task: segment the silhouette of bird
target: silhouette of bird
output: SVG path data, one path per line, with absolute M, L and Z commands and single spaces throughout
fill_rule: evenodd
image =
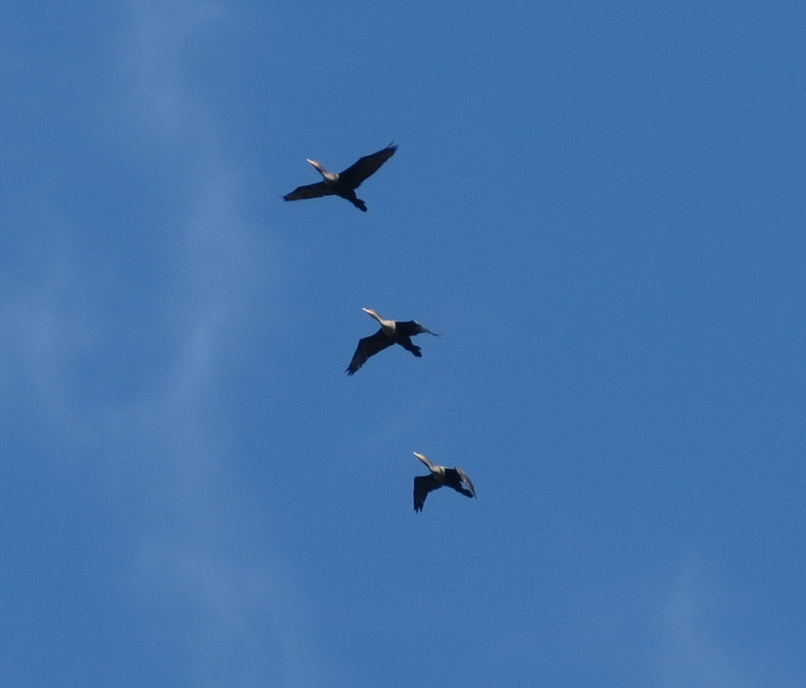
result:
M 426 476 L 418 476 L 414 478 L 414 509 L 416 513 L 422 510 L 427 496 L 430 492 L 444 486 L 450 487 L 468 497 L 475 497 L 475 490 L 472 483 L 466 474 L 459 468 L 448 468 L 444 466 L 436 466 L 425 456 L 417 452 L 413 452 L 415 456 L 428 467 L 430 474 Z
M 299 187 L 282 197 L 286 201 L 291 201 L 315 198 L 331 195 L 336 195 L 349 201 L 356 207 L 365 212 L 367 208 L 365 202 L 357 197 L 355 191 L 361 184 L 365 180 L 376 172 L 397 151 L 397 145 L 391 144 L 380 151 L 363 157 L 341 173 L 328 173 L 321 164 L 314 160 L 309 159 L 306 161 L 321 173 L 323 180 L 317 183 Z
M 396 321 L 383 319 L 378 313 L 370 309 L 362 308 L 362 310 L 377 320 L 381 324 L 381 329 L 373 335 L 360 340 L 352 359 L 346 371 L 350 376 L 358 371 L 368 358 L 394 344 L 400 345 L 417 357 L 422 357 L 421 348 L 412 343 L 411 337 L 422 333 L 426 333 L 436 336 L 440 336 L 415 321 Z

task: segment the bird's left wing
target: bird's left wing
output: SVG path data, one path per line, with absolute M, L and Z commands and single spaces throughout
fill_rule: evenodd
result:
M 388 159 L 394 155 L 397 149 L 397 145 L 391 144 L 383 150 L 361 158 L 348 168 L 339 174 L 340 181 L 345 182 L 354 189 L 359 187 L 364 180 L 375 173 Z

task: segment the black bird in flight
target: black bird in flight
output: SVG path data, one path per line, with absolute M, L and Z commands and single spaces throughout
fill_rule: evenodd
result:
M 415 321 L 396 321 L 384 319 L 372 309 L 362 308 L 362 310 L 377 320 L 381 324 L 381 329 L 373 335 L 360 340 L 352 359 L 346 371 L 348 375 L 352 375 L 359 370 L 368 358 L 394 344 L 400 345 L 417 357 L 422 357 L 421 348 L 412 343 L 411 337 L 418 334 L 427 333 L 436 336 L 440 336 Z
M 433 465 L 427 457 L 414 451 L 415 456 L 428 467 L 430 474 L 426 476 L 418 476 L 414 478 L 414 488 L 413 495 L 415 512 L 420 512 L 423 508 L 428 493 L 443 486 L 448 486 L 468 497 L 475 497 L 475 491 L 472 483 L 466 474 L 460 469 Z
M 351 166 L 339 174 L 327 172 L 321 164 L 311 159 L 306 160 L 321 173 L 323 180 L 317 183 L 298 187 L 290 193 L 282 197 L 286 201 L 291 201 L 315 198 L 331 195 L 336 195 L 349 201 L 356 207 L 365 212 L 367 208 L 365 202 L 357 197 L 355 191 L 363 181 L 375 173 L 397 151 L 397 145 L 391 144 L 382 150 L 361 158 Z

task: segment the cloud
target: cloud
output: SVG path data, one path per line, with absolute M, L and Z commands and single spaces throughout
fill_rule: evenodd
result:
M 719 612 L 720 606 L 717 602 L 724 593 L 718 593 L 716 588 L 708 583 L 701 569 L 690 567 L 675 580 L 664 611 L 663 628 L 664 641 L 657 665 L 662 685 L 671 688 L 746 688 L 752 685 L 736 650 L 719 629 L 724 628 L 725 620 Z
M 10 258 L 0 282 L 0 375 L 7 407 L 25 402 L 36 408 L 36 417 L 16 435 L 27 442 L 31 434 L 59 446 L 53 458 L 32 451 L 25 457 L 36 480 L 51 479 L 35 462 L 87 462 L 92 470 L 75 472 L 89 479 L 75 483 L 87 496 L 85 507 L 92 510 L 99 502 L 95 481 L 108 489 L 117 527 L 109 550 L 127 549 L 130 566 L 129 588 L 153 628 L 165 629 L 171 655 L 184 658 L 194 685 L 281 686 L 323 685 L 321 661 L 312 650 L 304 595 L 290 566 L 265 542 L 270 523 L 254 525 L 231 458 L 238 453 L 238 440 L 219 419 L 230 364 L 255 325 L 255 308 L 270 318 L 262 287 L 272 266 L 254 247 L 256 233 L 240 207 L 240 162 L 228 152 L 213 100 L 185 69 L 192 51 L 205 49 L 203 38 L 227 17 L 222 4 L 187 0 L 169 3 L 144 0 L 131 3 L 119 54 L 122 89 L 114 93 L 107 113 L 126 114 L 106 121 L 111 149 L 97 148 L 116 163 L 106 168 L 127 170 L 139 164 L 157 179 L 144 192 L 135 186 L 120 193 L 121 215 L 140 202 L 163 224 L 146 239 L 132 240 L 128 232 L 139 230 L 128 215 L 113 227 L 91 227 L 104 194 L 76 183 L 57 195 L 45 184 L 23 190 L 26 227 L 18 231 L 24 250 Z M 95 164 L 89 153 L 81 165 Z
M 92 318 L 87 309 L 82 289 L 83 284 L 68 242 L 63 237 L 68 228 L 57 217 L 46 217 L 48 210 L 40 208 L 32 230 L 43 232 L 42 245 L 21 253 L 14 264 L 7 265 L 9 279 L 0 302 L 0 378 L 6 391 L 5 401 L 15 406 L 5 417 L 11 416 L 19 404 L 30 399 L 34 402 L 34 422 L 41 422 L 75 442 L 88 443 L 93 432 L 72 398 L 67 378 L 75 358 L 90 347 L 94 338 Z
M 188 0 L 166 3 L 155 0 L 140 0 L 132 3 L 133 29 L 129 43 L 123 54 L 124 73 L 132 80 L 132 98 L 151 125 L 172 135 L 199 136 L 199 122 L 210 114 L 192 93 L 191 85 L 183 71 L 186 50 L 193 39 L 216 20 L 224 16 L 223 5 L 213 2 Z
M 191 670 L 193 685 L 206 686 L 235 685 L 240 686 L 264 686 L 268 683 L 285 686 L 321 686 L 323 677 L 316 671 L 317 662 L 311 662 L 305 627 L 305 602 L 294 588 L 292 572 L 279 562 L 252 564 L 225 559 L 204 549 L 177 542 L 152 540 L 140 553 L 140 576 L 151 581 L 157 590 L 160 605 L 170 612 L 173 639 L 194 659 Z
M 174 154 L 166 166 L 181 165 L 176 201 L 180 208 L 177 225 L 178 264 L 164 301 L 165 321 L 173 323 L 170 357 L 161 384 L 148 396 L 130 401 L 118 420 L 137 418 L 136 427 L 149 435 L 135 449 L 153 473 L 141 476 L 153 513 L 136 552 L 139 587 L 151 602 L 178 599 L 192 620 L 189 641 L 198 685 L 313 685 L 314 668 L 303 630 L 304 603 L 279 555 L 262 548 L 246 557 L 252 546 L 248 529 L 219 489 L 228 483 L 226 453 L 234 442 L 207 422 L 216 415 L 219 387 L 225 382 L 227 354 L 237 348 L 241 332 L 254 321 L 248 310 L 258 278 L 249 225 L 238 208 L 238 163 L 229 157 L 209 103 L 183 70 L 189 46 L 224 13 L 220 4 L 205 2 L 166 3 L 143 1 L 133 4 L 132 38 L 123 59 L 133 87 L 128 97 L 143 120 L 132 124 L 142 142 L 153 147 L 156 158 L 165 146 Z
M 254 233 L 239 204 L 239 162 L 228 153 L 212 101 L 187 73 L 188 50 L 204 48 L 200 38 L 225 16 L 222 4 L 184 0 L 170 3 L 145 1 L 133 2 L 120 56 L 124 87 L 109 111 L 129 114 L 112 122 L 122 149 L 104 152 L 112 158 L 134 148 L 160 181 L 152 206 L 171 210 L 155 253 L 174 264 L 159 279 L 156 297 L 145 306 L 138 292 L 153 277 L 153 265 L 114 246 L 117 237 L 105 235 L 102 247 L 87 227 L 101 198 L 76 185 L 76 196 L 43 202 L 39 220 L 47 229 L 38 254 L 3 279 L 0 326 L 0 381 L 23 388 L 38 407 L 36 434 L 56 436 L 61 450 L 59 460 L 95 462 L 89 483 L 101 475 L 122 526 L 114 533 L 130 551 L 130 588 L 156 627 L 164 626 L 174 646 L 170 654 L 187 658 L 194 685 L 281 686 L 322 685 L 308 639 L 304 598 L 281 555 L 256 538 L 255 526 L 244 521 L 250 505 L 243 506 L 231 460 L 239 438 L 230 436 L 224 423 L 209 423 L 220 416 L 220 393 L 227 383 L 228 363 L 237 357 L 239 344 L 255 325 L 254 309 L 266 269 L 252 245 Z M 134 252 L 145 246 L 122 234 L 132 228 L 124 218 L 115 230 Z M 123 259 L 136 263 L 137 283 L 118 276 Z M 164 610 L 171 609 L 187 621 L 185 638 Z M 120 342 L 128 333 L 136 333 L 152 350 Z M 108 379 L 121 370 L 124 383 L 115 386 Z M 31 471 L 45 481 L 48 471 Z

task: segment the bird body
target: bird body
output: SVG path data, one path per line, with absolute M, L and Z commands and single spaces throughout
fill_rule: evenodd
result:
M 362 158 L 341 173 L 331 173 L 315 160 L 307 159 L 307 162 L 320 172 L 323 178 L 322 182 L 301 186 L 283 197 L 284 201 L 293 201 L 321 197 L 331 195 L 336 195 L 349 201 L 356 207 L 365 212 L 367 208 L 365 202 L 357 197 L 355 191 L 363 181 L 376 172 L 397 150 L 397 145 L 391 144 L 384 149 Z
M 416 458 L 426 465 L 431 473 L 427 476 L 418 476 L 414 478 L 414 509 L 417 513 L 422 510 L 428 493 L 443 486 L 448 486 L 468 497 L 475 497 L 475 490 L 473 484 L 465 473 L 457 467 L 451 468 L 435 465 L 425 456 L 417 452 L 413 452 Z
M 379 322 L 381 329 L 373 335 L 360 340 L 352 359 L 346 371 L 348 375 L 352 375 L 359 370 L 369 357 L 394 344 L 398 344 L 417 357 L 422 357 L 421 348 L 412 343 L 411 337 L 423 333 L 439 336 L 415 321 L 397 321 L 384 319 L 372 309 L 364 308 L 362 310 L 374 318 Z

